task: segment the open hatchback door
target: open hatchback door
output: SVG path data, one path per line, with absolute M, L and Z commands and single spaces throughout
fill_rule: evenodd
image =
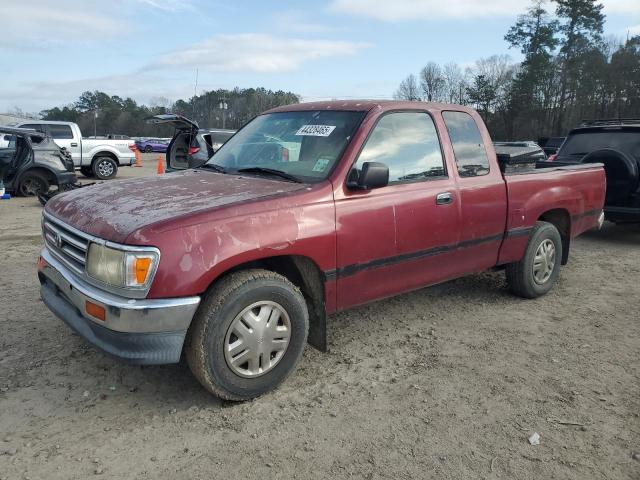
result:
M 160 114 L 146 119 L 147 123 L 158 125 L 164 124 L 169 125 L 174 127 L 174 134 L 172 139 L 168 146 L 166 153 L 166 166 L 167 171 L 180 170 L 197 167 L 206 161 L 208 157 L 203 161 L 193 155 L 199 151 L 200 147 L 197 140 L 197 136 L 199 129 L 198 123 L 180 115 L 168 113 L 169 114 Z

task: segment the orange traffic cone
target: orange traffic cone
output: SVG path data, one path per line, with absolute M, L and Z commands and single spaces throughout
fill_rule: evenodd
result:
M 157 174 L 160 175 L 164 174 L 165 172 L 164 160 L 162 154 L 160 154 L 158 155 L 157 166 Z
M 136 149 L 134 153 L 135 153 L 135 167 L 142 167 L 141 155 L 140 151 Z

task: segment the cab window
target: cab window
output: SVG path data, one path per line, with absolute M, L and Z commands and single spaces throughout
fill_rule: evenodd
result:
M 456 111 L 446 111 L 442 113 L 453 148 L 458 170 L 460 177 L 470 177 L 487 175 L 490 170 L 487 154 L 481 134 L 475 121 L 468 113 Z
M 385 164 L 389 169 L 389 183 L 404 183 L 439 178 L 446 176 L 446 172 L 440 143 L 434 123 L 430 115 L 423 112 L 398 112 L 384 115 L 377 123 L 367 140 L 361 152 L 355 165 L 356 172 L 350 174 L 355 177 L 361 170 L 364 162 L 379 162 Z
M 55 139 L 74 139 L 73 134 L 70 126 L 66 125 L 50 124 L 49 127 L 49 132 L 51 136 Z

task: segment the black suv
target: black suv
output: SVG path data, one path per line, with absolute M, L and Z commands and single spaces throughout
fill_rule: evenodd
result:
M 604 212 L 607 219 L 616 223 L 640 223 L 640 119 L 618 119 L 616 120 L 604 120 L 586 121 L 579 127 L 571 131 L 560 149 L 554 162 L 561 164 L 588 163 L 603 163 L 607 181 L 607 188 Z

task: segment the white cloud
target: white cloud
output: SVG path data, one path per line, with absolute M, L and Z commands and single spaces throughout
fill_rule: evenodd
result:
M 185 47 L 162 56 L 146 67 L 156 69 L 183 67 L 198 67 L 212 71 L 227 72 L 253 72 L 266 73 L 291 71 L 299 68 L 306 62 L 323 58 L 353 55 L 369 45 L 362 43 L 330 40 L 286 38 L 266 34 L 247 33 L 243 34 L 219 35 L 194 45 Z
M 103 40 L 108 37 L 117 37 L 131 31 L 131 26 L 136 14 L 153 11 L 168 15 L 172 12 L 192 8 L 191 0 L 111 0 L 107 2 L 103 0 L 25 0 L 21 1 L 2 2 L 0 9 L 0 17 L 2 21 L 2 33 L 0 37 L 0 48 L 35 48 L 42 49 L 79 41 L 89 43 Z
M 8 4 L 3 4 L 0 10 L 3 28 L 0 38 L 0 47 L 44 47 L 48 45 L 66 42 L 70 39 L 82 38 L 90 35 L 117 34 L 121 31 L 121 26 L 117 20 L 104 14 L 104 9 L 97 8 L 97 2 L 85 2 L 81 0 L 66 1 L 65 5 L 45 0 L 34 0 L 27 2 L 12 2 Z
M 529 0 L 396 0 L 390 1 L 368 0 L 332 0 L 329 9 L 335 12 L 344 13 L 391 22 L 411 20 L 448 19 L 459 19 L 504 16 L 513 18 L 517 14 L 525 11 L 531 4 Z M 640 14 L 640 0 L 603 0 L 604 12 L 610 14 Z M 552 3 L 546 6 L 551 12 L 555 8 Z
M 607 14 L 640 14 L 640 1 L 636 0 L 604 0 L 601 2 L 604 6 L 604 12 Z

